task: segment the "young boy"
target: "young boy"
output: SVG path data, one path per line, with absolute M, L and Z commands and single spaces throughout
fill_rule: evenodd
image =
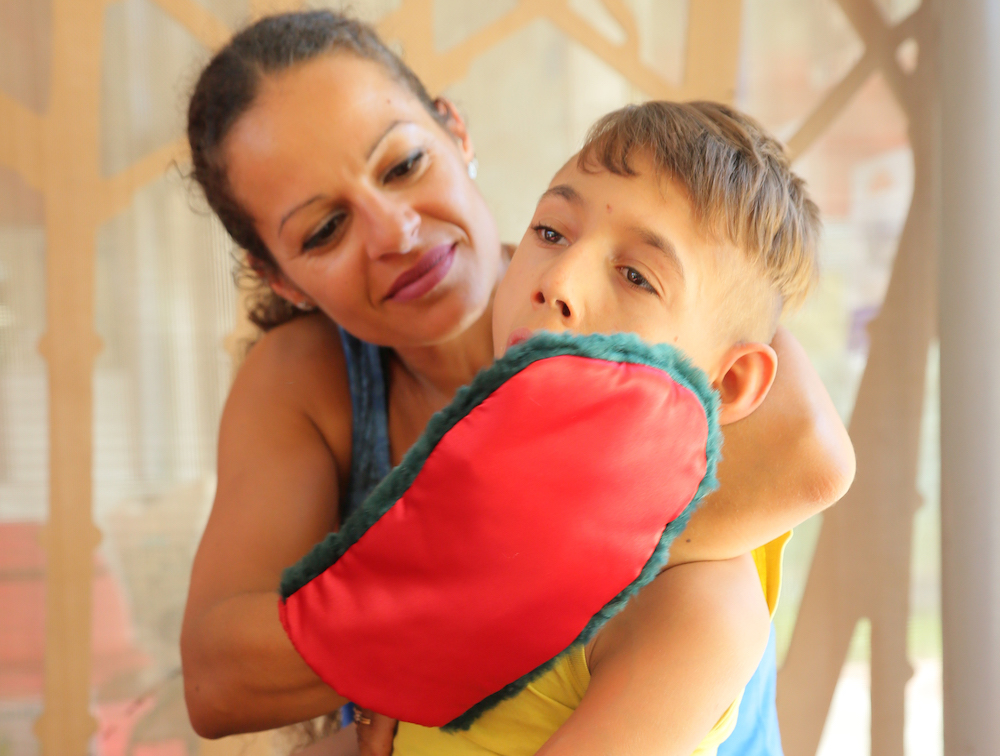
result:
M 778 366 L 770 343 L 782 313 L 800 302 L 814 281 L 819 215 L 779 144 L 747 116 L 717 104 L 652 102 L 610 113 L 594 126 L 583 149 L 557 173 L 540 202 L 495 297 L 493 327 L 496 356 L 540 331 L 582 334 L 632 332 L 648 343 L 677 346 L 706 375 L 719 394 L 719 424 L 733 423 L 751 414 L 767 394 Z M 781 540 L 740 560 L 681 565 L 647 586 L 635 600 L 641 621 L 664 627 L 663 636 L 655 646 L 634 644 L 628 621 L 616 616 L 584 647 L 574 649 L 520 693 L 485 712 L 468 730 L 452 733 L 401 722 L 393 745 L 396 756 L 464 754 L 712 754 L 733 728 L 740 694 L 763 653 L 780 577 Z M 716 653 L 719 662 L 711 671 L 692 661 Z M 651 591 L 667 591 L 670 601 L 647 601 Z

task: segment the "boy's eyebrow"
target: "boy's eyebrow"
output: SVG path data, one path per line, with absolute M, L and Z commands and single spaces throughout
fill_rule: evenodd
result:
M 549 188 L 540 197 L 539 202 L 551 196 L 557 196 L 562 198 L 573 204 L 580 205 L 585 204 L 582 196 L 571 186 L 567 184 L 561 184 Z
M 666 238 L 646 227 L 640 226 L 631 226 L 628 231 L 636 235 L 645 244 L 653 247 L 661 251 L 680 276 L 683 282 L 685 276 L 684 267 L 674 245 Z M 583 197 L 571 186 L 567 184 L 560 184 L 550 188 L 541 195 L 539 202 L 549 197 L 558 196 L 575 205 L 581 205 L 585 204 Z
M 659 250 L 665 255 L 669 262 L 677 271 L 680 276 L 682 281 L 684 280 L 684 267 L 674 245 L 669 240 L 650 229 L 642 226 L 634 226 L 627 229 L 632 233 L 639 237 L 644 244 L 651 246 Z

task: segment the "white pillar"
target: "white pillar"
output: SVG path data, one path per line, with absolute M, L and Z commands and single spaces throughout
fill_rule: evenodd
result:
M 942 80 L 942 239 L 940 259 L 942 529 L 942 586 L 945 756 L 1000 756 L 1000 0 L 940 0 Z

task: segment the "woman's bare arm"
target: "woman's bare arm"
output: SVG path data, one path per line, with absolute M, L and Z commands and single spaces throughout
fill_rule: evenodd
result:
M 762 405 L 744 420 L 724 427 L 723 460 L 719 468 L 720 489 L 704 500 L 687 527 L 670 548 L 670 565 L 709 559 L 729 559 L 763 545 L 834 503 L 845 493 L 854 478 L 855 462 L 852 444 L 826 390 L 799 342 L 786 330 L 780 327 L 772 344 L 778 355 L 778 370 L 774 384 Z
M 749 681 L 766 647 L 769 633 L 769 616 L 752 559 L 748 555 L 733 560 L 687 564 L 672 568 L 660 575 L 603 628 L 590 653 L 591 681 L 579 707 L 539 752 L 537 756 L 642 756 L 689 756 Z
M 209 737 L 266 729 L 301 721 L 337 709 L 344 701 L 312 672 L 291 645 L 279 621 L 277 605 L 281 569 L 293 564 L 337 525 L 338 459 L 349 459 L 351 413 L 344 361 L 337 334 L 328 321 L 316 317 L 296 320 L 267 335 L 250 352 L 235 381 L 223 415 L 220 432 L 217 495 L 195 560 L 181 638 L 185 693 L 192 724 L 199 734 Z

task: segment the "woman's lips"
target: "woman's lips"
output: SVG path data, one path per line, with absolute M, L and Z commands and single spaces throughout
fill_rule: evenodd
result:
M 453 262 L 457 243 L 449 245 L 440 245 L 430 249 L 410 268 L 397 277 L 385 298 L 398 303 L 410 301 L 420 297 L 435 287 L 447 274 Z
M 514 346 L 530 339 L 534 333 L 531 329 L 522 327 L 514 330 L 508 337 L 506 348 L 509 349 Z

